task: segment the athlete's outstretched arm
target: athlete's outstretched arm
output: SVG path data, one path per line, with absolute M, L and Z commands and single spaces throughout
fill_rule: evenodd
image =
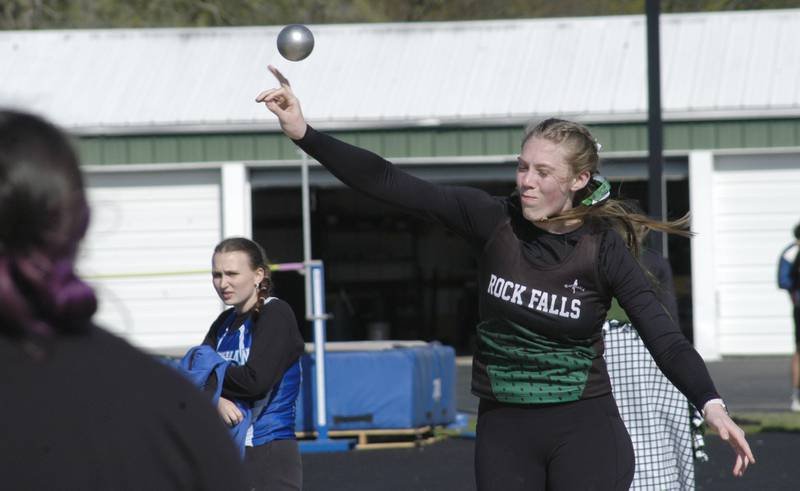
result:
M 316 131 L 306 123 L 298 100 L 284 76 L 271 65 L 270 70 L 280 83 L 280 88 L 264 91 L 256 98 L 256 102 L 263 102 L 278 118 L 284 133 L 295 141 L 297 145 L 322 164 L 343 183 L 376 199 L 401 208 L 416 215 L 440 222 L 457 233 L 480 244 L 489 237 L 505 214 L 502 203 L 481 190 L 469 187 L 437 185 L 420 179 L 400 170 L 388 161 L 371 152 L 345 143 L 330 136 Z

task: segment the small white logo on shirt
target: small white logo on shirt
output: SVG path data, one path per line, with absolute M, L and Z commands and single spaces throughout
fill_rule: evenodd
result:
M 572 284 L 565 284 L 564 287 L 572 291 L 573 295 L 574 294 L 578 291 L 584 292 L 585 288 L 579 285 L 577 279 L 575 279 Z

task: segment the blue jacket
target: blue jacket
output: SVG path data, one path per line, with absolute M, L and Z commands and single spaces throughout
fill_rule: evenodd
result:
M 202 390 L 205 388 L 212 373 L 216 374 L 217 384 L 213 396 L 213 404 L 217 404 L 221 394 L 225 371 L 229 363 L 212 348 L 208 346 L 202 345 L 191 348 L 181 360 L 179 366 L 181 372 L 197 387 Z M 244 417 L 242 421 L 229 429 L 243 457 L 247 433 L 251 425 L 251 410 L 248 404 L 238 401 L 233 401 L 241 411 Z

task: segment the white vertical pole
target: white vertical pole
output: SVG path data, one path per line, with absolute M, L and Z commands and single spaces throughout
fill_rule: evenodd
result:
M 252 233 L 251 213 L 250 212 L 251 202 L 249 177 L 246 166 L 242 163 L 226 163 L 222 165 L 221 172 L 222 227 L 223 237 L 239 236 L 250 237 Z
M 303 259 L 306 266 L 305 273 L 305 279 L 306 319 L 313 319 L 312 294 L 312 285 L 309 262 L 311 261 L 311 238 L 310 215 L 310 196 L 308 166 L 308 159 L 307 155 L 304 151 L 300 150 L 301 158 L 301 189 L 302 211 L 303 249 Z
M 301 163 L 302 209 L 303 231 L 303 253 L 304 261 L 311 261 L 311 239 L 310 216 L 310 194 L 309 185 L 308 158 L 306 152 L 300 151 L 301 155 Z
M 714 239 L 713 181 L 714 159 L 711 151 L 692 151 L 689 157 L 690 207 L 692 215 L 691 228 L 696 235 L 691 240 L 692 285 L 693 324 L 694 342 L 696 349 L 705 360 L 711 361 L 720 359 L 717 307 L 717 290 L 715 282 Z
M 318 261 L 312 261 L 311 272 L 313 287 L 313 318 L 315 353 L 316 395 L 317 429 L 319 439 L 327 439 L 326 383 L 325 362 L 325 349 L 326 335 L 325 331 L 326 323 L 324 289 L 324 273 L 322 263 Z
M 315 390 L 316 426 L 319 440 L 324 440 L 328 438 L 327 424 L 325 358 L 326 324 L 325 306 L 324 277 L 323 267 L 321 261 L 312 261 L 311 250 L 310 199 L 308 164 L 308 158 L 305 152 L 301 151 L 301 179 L 303 234 L 303 251 L 305 268 L 306 318 L 312 320 L 314 336 L 316 386 Z

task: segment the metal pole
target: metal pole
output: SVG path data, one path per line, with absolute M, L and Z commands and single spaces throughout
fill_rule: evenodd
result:
M 649 148 L 648 169 L 649 173 L 648 188 L 648 203 L 649 215 L 653 218 L 660 221 L 665 220 L 666 200 L 666 195 L 663 174 L 663 135 L 661 105 L 660 62 L 660 40 L 659 23 L 660 9 L 659 0 L 646 0 L 646 4 L 648 87 L 648 136 Z M 651 247 L 667 256 L 667 246 L 665 233 L 650 233 Z
M 316 403 L 318 439 L 324 440 L 328 438 L 327 421 L 327 410 L 325 361 L 326 323 L 324 289 L 324 275 L 322 263 L 318 261 L 310 262 L 310 268 L 313 287 L 313 315 L 316 383 Z
M 335 441 L 328 438 L 325 359 L 326 323 L 329 316 L 325 312 L 325 291 L 324 268 L 322 261 L 311 259 L 310 193 L 309 184 L 308 157 L 306 153 L 301 151 L 301 169 L 303 237 L 303 247 L 305 283 L 306 319 L 312 321 L 314 341 L 315 387 L 314 407 L 316 414 L 316 423 L 317 439 L 312 442 L 301 442 L 301 451 L 308 452 L 326 452 L 350 450 L 354 442 L 349 439 Z
M 303 246 L 303 261 L 306 266 L 305 271 L 304 285 L 305 289 L 305 307 L 307 320 L 312 320 L 313 316 L 312 297 L 312 289 L 311 276 L 309 266 L 311 259 L 311 238 L 310 215 L 310 193 L 309 184 L 308 161 L 307 155 L 304 151 L 300 150 L 301 158 L 301 190 L 302 212 Z

